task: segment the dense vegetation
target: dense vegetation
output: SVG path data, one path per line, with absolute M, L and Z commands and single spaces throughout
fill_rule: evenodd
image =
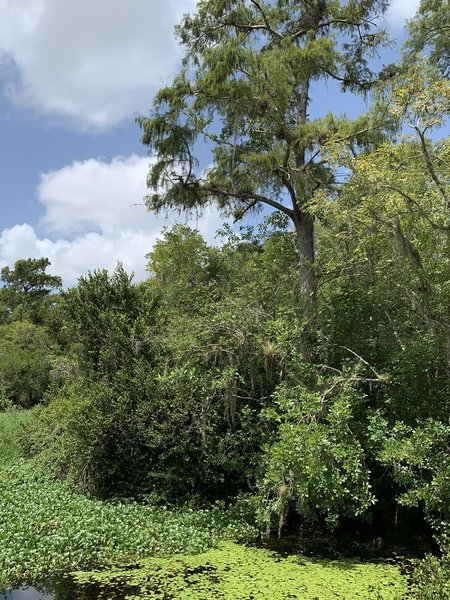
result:
M 383 2 L 260 2 L 204 0 L 195 17 L 186 17 L 178 31 L 186 50 L 185 68 L 173 85 L 159 92 L 152 117 L 141 119 L 144 143 L 158 153 L 148 181 L 157 190 L 148 200 L 150 209 L 201 207 L 212 200 L 239 218 L 262 205 L 276 210 L 253 226 L 237 230 L 224 226 L 218 247 L 209 246 L 196 231 L 180 225 L 166 231 L 148 256 L 148 280 L 136 284 L 120 265 L 113 274 L 98 270 L 81 277 L 76 287 L 62 292 L 59 278 L 47 275 L 48 259 L 23 260 L 1 271 L 4 287 L 0 289 L 0 409 L 32 408 L 18 447 L 4 446 L 9 455 L 25 453 L 32 470 L 60 483 L 48 483 L 48 497 L 34 496 L 45 514 L 48 506 L 74 503 L 76 515 L 97 509 L 115 521 L 116 505 L 96 505 L 95 500 L 132 500 L 151 505 L 204 507 L 214 501 L 250 503 L 257 527 L 282 533 L 290 526 L 311 522 L 334 530 L 341 525 L 365 530 L 376 537 L 428 527 L 437 537 L 444 557 L 426 561 L 418 576 L 420 598 L 448 598 L 450 527 L 450 286 L 450 141 L 439 134 L 450 113 L 448 70 L 448 2 L 422 1 L 401 61 L 377 74 L 369 70 L 369 57 L 384 39 L 375 29 Z M 372 95 L 371 111 L 354 121 L 332 115 L 312 121 L 308 113 L 314 85 L 324 77 L 342 82 L 344 89 Z M 137 523 L 148 510 L 149 528 L 136 552 L 155 547 L 154 523 L 162 523 L 160 509 L 132 505 L 116 519 Z M 111 529 L 97 532 L 103 540 L 95 557 L 72 544 L 69 555 L 98 560 L 108 551 L 133 552 Z M 214 167 L 202 172 L 193 154 L 200 136 L 210 142 Z M 167 534 L 179 550 L 193 550 L 188 539 Z M 71 537 L 70 524 L 63 524 L 64 536 Z M 418 54 L 428 48 L 429 60 Z
M 102 566 L 117 561 L 137 560 L 148 555 L 167 556 L 181 552 L 194 553 L 203 552 L 223 540 L 247 541 L 255 538 L 255 507 L 251 500 L 243 500 L 228 511 L 218 505 L 202 510 L 185 509 L 174 511 L 144 503 L 138 503 L 125 499 L 107 503 L 88 498 L 69 485 L 55 481 L 34 470 L 34 464 L 24 460 L 17 435 L 28 420 L 33 418 L 32 413 L 13 409 L 0 414 L 0 593 L 8 586 L 24 581 L 42 581 L 49 575 L 89 566 Z

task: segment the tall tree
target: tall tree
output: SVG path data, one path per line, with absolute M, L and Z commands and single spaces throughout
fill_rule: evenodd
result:
M 48 298 L 51 292 L 61 289 L 62 281 L 60 277 L 47 274 L 46 270 L 51 264 L 48 258 L 37 259 L 29 258 L 16 261 L 13 268 L 7 266 L 1 269 L 1 279 L 4 285 L 0 293 L 0 300 L 4 307 L 6 313 L 10 318 L 13 314 L 15 318 L 29 320 L 37 324 L 42 323 L 45 318 L 45 310 L 48 306 Z
M 52 361 L 55 355 L 56 345 L 44 327 L 38 326 L 26 321 L 14 321 L 8 324 L 0 326 L 0 396 L 7 399 L 15 405 L 28 408 L 41 401 L 50 381 Z
M 214 202 L 239 218 L 249 211 L 269 207 L 288 216 L 295 226 L 299 261 L 299 297 L 309 305 L 316 293 L 314 220 L 307 207 L 316 190 L 333 185 L 333 174 L 322 155 L 323 148 L 337 139 L 344 139 L 355 146 L 365 143 L 369 125 L 364 118 L 353 121 L 331 115 L 314 119 L 310 118 L 311 102 L 324 91 L 316 82 L 338 81 L 344 91 L 363 93 L 369 90 L 375 79 L 367 63 L 386 36 L 377 26 L 377 17 L 385 11 L 385 0 L 350 0 L 346 2 L 334 0 L 201 0 L 195 15 L 185 17 L 176 31 L 185 49 L 183 69 L 171 85 L 160 90 L 156 96 L 152 115 L 138 119 L 143 131 L 143 143 L 157 156 L 149 171 L 148 186 L 155 192 L 147 197 L 148 209 L 157 211 L 168 208 L 190 209 Z M 209 142 L 212 153 L 212 167 L 203 171 L 195 154 L 200 140 Z

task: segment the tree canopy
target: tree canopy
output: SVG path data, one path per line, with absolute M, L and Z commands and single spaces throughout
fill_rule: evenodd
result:
M 187 209 L 202 207 L 211 202 L 240 218 L 249 211 L 269 207 L 288 216 L 295 226 L 300 273 L 298 294 L 305 300 L 313 298 L 316 293 L 314 219 L 307 207 L 317 190 L 331 187 L 335 180 L 333 171 L 323 156 L 323 148 L 337 140 L 344 140 L 355 149 L 368 143 L 372 126 L 366 117 L 351 121 L 340 115 L 330 114 L 314 118 L 314 97 L 319 94 L 324 81 L 338 82 L 343 92 L 367 93 L 378 79 L 370 67 L 370 60 L 387 37 L 376 22 L 387 6 L 383 0 L 339 2 L 332 0 L 265 2 L 261 0 L 206 0 L 199 3 L 196 14 L 184 18 L 176 32 L 185 50 L 183 68 L 171 85 L 160 90 L 155 98 L 153 114 L 138 119 L 143 131 L 142 141 L 157 158 L 149 170 L 148 185 L 154 191 L 147 199 L 149 209 L 158 211 L 166 208 Z M 209 144 L 213 162 L 209 168 L 201 168 L 196 154 L 200 140 Z
M 24 318 L 40 324 L 45 320 L 44 312 L 48 306 L 50 294 L 61 289 L 62 281 L 60 277 L 48 274 L 46 270 L 51 264 L 48 258 L 43 257 L 38 259 L 29 258 L 16 261 L 13 268 L 6 266 L 1 269 L 1 279 L 4 284 L 0 291 L 0 300 L 6 312 L 4 318 Z
M 185 49 L 183 72 L 157 94 L 153 114 L 141 120 L 144 142 L 156 156 L 149 175 L 149 209 L 200 209 L 211 201 L 238 218 L 263 207 L 274 209 L 255 225 L 220 230 L 221 245 L 209 246 L 199 232 L 181 224 L 165 230 L 147 256 L 148 279 L 135 284 L 120 264 L 114 273 L 91 271 L 54 302 L 48 302 L 60 281 L 44 274 L 49 261 L 21 261 L 3 271 L 2 301 L 10 300 L 0 332 L 0 393 L 24 407 L 39 402 L 24 445 L 38 469 L 75 483 L 85 492 L 102 498 L 128 497 L 167 505 L 246 501 L 260 527 L 283 534 L 286 524 L 347 525 L 367 535 L 392 537 L 405 530 L 410 538 L 421 528 L 436 533 L 445 556 L 433 572 L 437 580 L 448 571 L 450 530 L 450 425 L 450 143 L 444 127 L 450 118 L 450 88 L 447 73 L 444 3 L 423 0 L 417 16 L 409 23 L 410 36 L 400 62 L 377 75 L 370 72 L 370 58 L 385 38 L 376 23 L 386 4 L 369 0 L 273 0 L 201 0 L 196 15 L 185 17 L 177 31 Z M 372 111 L 353 121 L 334 114 L 316 118 L 313 101 L 323 81 L 334 80 L 350 93 L 374 91 Z M 211 167 L 204 169 L 196 153 L 205 140 L 212 154 Z M 55 363 L 68 368 L 49 385 Z M 305 331 L 312 320 L 314 330 L 305 348 Z M 346 172 L 337 186 L 337 170 Z

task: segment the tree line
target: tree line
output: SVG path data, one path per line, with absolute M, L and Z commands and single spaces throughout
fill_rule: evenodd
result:
M 151 116 L 140 118 L 144 143 L 157 156 L 149 172 L 149 210 L 201 208 L 212 202 L 238 220 L 263 206 L 274 210 L 258 224 L 236 230 L 224 225 L 220 247 L 208 246 L 199 233 L 181 225 L 165 231 L 148 256 L 148 280 L 136 284 L 120 265 L 113 274 L 98 270 L 81 277 L 74 288 L 61 292 L 59 278 L 46 275 L 47 259 L 27 259 L 2 270 L 0 364 L 1 401 L 27 407 L 37 404 L 35 425 L 28 432 L 27 450 L 52 475 L 71 479 L 87 492 L 101 497 L 132 496 L 167 503 L 227 500 L 247 493 L 261 498 L 272 527 L 282 529 L 292 516 L 334 527 L 343 520 L 382 521 L 387 529 L 417 508 L 445 543 L 449 531 L 450 265 L 450 138 L 440 135 L 450 112 L 448 2 L 422 0 L 400 61 L 375 72 L 371 60 L 387 35 L 378 27 L 386 2 L 205 0 L 177 29 L 185 51 L 184 67 L 173 83 L 158 92 Z M 354 120 L 335 114 L 311 118 L 318 83 L 337 80 L 345 93 L 361 93 L 371 100 L 369 110 Z M 199 139 L 209 143 L 212 166 L 203 169 L 196 155 Z

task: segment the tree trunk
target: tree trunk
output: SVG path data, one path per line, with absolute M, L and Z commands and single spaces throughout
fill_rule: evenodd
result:
M 314 235 L 314 222 L 312 217 L 304 211 L 303 207 L 305 192 L 308 188 L 301 176 L 296 193 L 297 198 L 293 203 L 293 219 L 296 231 L 299 259 L 300 295 L 305 308 L 307 311 L 314 305 L 316 293 L 315 260 Z M 298 125 L 303 125 L 307 123 L 308 119 L 309 87 L 310 81 L 306 79 L 300 83 L 298 94 L 297 121 Z M 296 167 L 301 174 L 304 170 L 306 159 L 306 147 L 298 147 L 296 154 Z
M 446 330 L 446 341 L 447 363 L 447 367 L 448 377 L 450 377 L 450 301 L 447 299 Z M 450 281 L 450 230 L 447 229 L 447 272 Z
M 306 307 L 312 308 L 315 302 L 316 294 L 315 252 L 314 243 L 314 223 L 313 218 L 302 210 L 299 210 L 294 221 L 297 239 L 297 243 L 299 259 L 300 294 Z

